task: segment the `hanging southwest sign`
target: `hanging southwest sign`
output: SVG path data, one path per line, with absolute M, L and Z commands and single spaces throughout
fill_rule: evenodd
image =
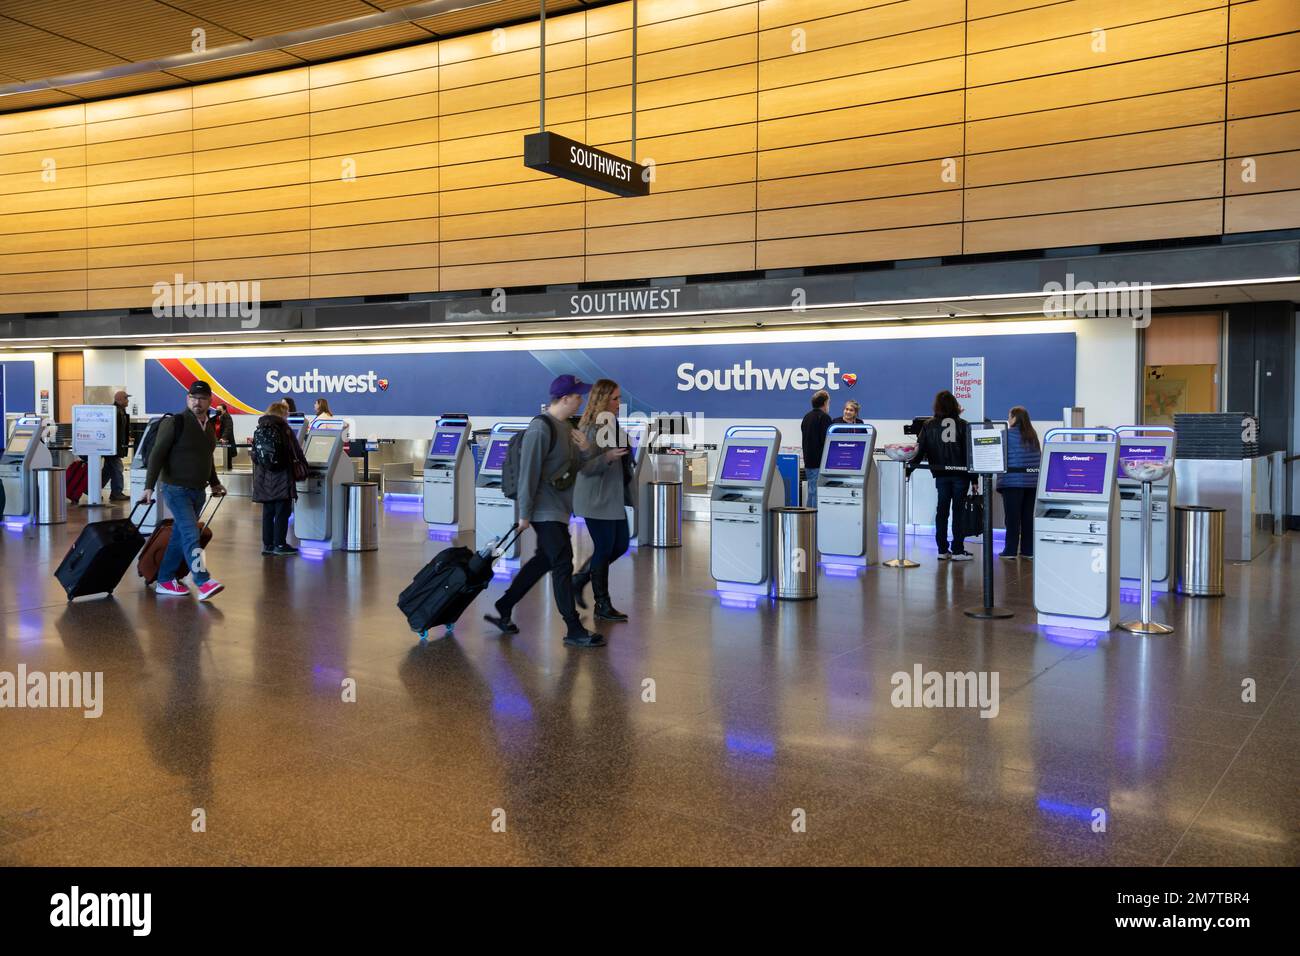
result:
M 649 195 L 649 179 L 644 166 L 551 132 L 539 132 L 526 135 L 524 141 L 524 166 L 624 197 L 636 197 Z

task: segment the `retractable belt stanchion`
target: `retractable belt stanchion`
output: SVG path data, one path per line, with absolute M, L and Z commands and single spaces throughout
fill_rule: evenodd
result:
M 1142 483 L 1140 620 L 1119 623 L 1119 628 L 1134 633 L 1152 635 L 1173 633 L 1174 627 L 1151 620 L 1152 582 L 1152 489 L 1154 483 L 1167 477 L 1174 463 L 1167 459 L 1162 461 L 1138 458 L 1122 458 L 1120 462 L 1121 469 L 1129 478 Z
M 883 449 L 890 459 L 898 463 L 900 468 L 898 506 L 896 515 L 898 540 L 896 558 L 883 562 L 883 566 L 892 568 L 907 569 L 919 567 L 919 562 L 907 559 L 906 528 L 910 517 L 908 505 L 909 501 L 910 477 L 907 466 L 919 453 L 919 443 L 911 442 L 886 444 Z
M 1014 612 L 994 605 L 994 595 L 993 488 L 994 476 L 1007 472 L 1007 427 L 1005 423 L 993 424 L 987 421 L 981 426 L 971 425 L 968 458 L 970 472 L 979 476 L 983 485 L 983 529 L 982 552 L 983 580 L 983 606 L 965 609 L 965 615 L 976 619 L 1001 619 L 1013 617 Z

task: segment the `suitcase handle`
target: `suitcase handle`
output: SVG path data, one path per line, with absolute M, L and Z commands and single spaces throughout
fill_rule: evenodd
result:
M 197 522 L 201 523 L 206 527 L 210 527 L 224 499 L 228 495 L 210 495 L 200 511 L 199 515 L 195 518 Z M 215 500 L 216 504 L 211 513 L 206 520 L 202 517 L 208 506 Z
M 493 548 L 492 555 L 493 559 L 498 558 L 516 542 L 518 538 L 522 536 L 522 531 L 516 523 L 509 532 L 496 542 Z
M 156 497 L 148 503 L 143 516 L 138 524 L 133 520 L 137 509 L 142 505 L 146 505 L 145 501 L 139 501 L 134 504 L 127 519 L 138 529 L 142 526 L 154 504 Z

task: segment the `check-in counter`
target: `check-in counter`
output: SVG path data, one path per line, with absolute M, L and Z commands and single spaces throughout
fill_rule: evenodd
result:
M 704 450 L 686 450 L 683 454 L 651 453 L 644 467 L 648 470 L 648 481 L 656 483 L 681 483 L 683 491 L 682 520 L 708 520 L 710 515 L 710 487 L 708 475 L 708 453 Z
M 932 530 L 937 506 L 937 495 L 936 486 L 927 464 L 922 463 L 912 475 L 909 533 L 915 533 L 916 528 Z M 880 483 L 880 523 L 893 526 L 898 522 L 898 485 L 901 475 L 901 469 L 882 454 L 877 454 L 877 460 Z M 996 530 L 1005 528 L 1002 495 L 993 494 L 993 526 Z
M 1275 456 L 1260 456 L 1252 458 L 1223 460 L 1179 458 L 1175 463 L 1178 504 L 1225 508 L 1224 557 L 1232 561 L 1250 561 L 1269 546 L 1275 525 L 1273 481 L 1285 482 L 1285 469 Z

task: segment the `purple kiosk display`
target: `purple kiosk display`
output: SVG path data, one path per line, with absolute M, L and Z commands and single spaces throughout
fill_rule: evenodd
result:
M 432 534 L 436 529 L 441 532 L 438 537 L 448 539 L 457 531 L 471 529 L 475 523 L 474 491 L 475 483 L 473 456 L 469 444 L 470 423 L 467 414 L 447 414 L 437 419 L 423 468 L 423 514 Z
M 711 572 L 723 591 L 766 594 L 769 586 L 771 524 L 770 509 L 779 506 L 784 499 L 783 482 L 776 471 L 775 464 L 780 442 L 780 432 L 772 426 L 732 426 L 726 430 L 711 494 Z
M 1034 598 L 1039 625 L 1089 631 L 1107 631 L 1117 626 L 1119 610 L 1120 507 L 1116 475 L 1120 448 L 1117 432 L 1104 428 L 1053 428 L 1044 437 L 1035 508 L 1033 552 Z

